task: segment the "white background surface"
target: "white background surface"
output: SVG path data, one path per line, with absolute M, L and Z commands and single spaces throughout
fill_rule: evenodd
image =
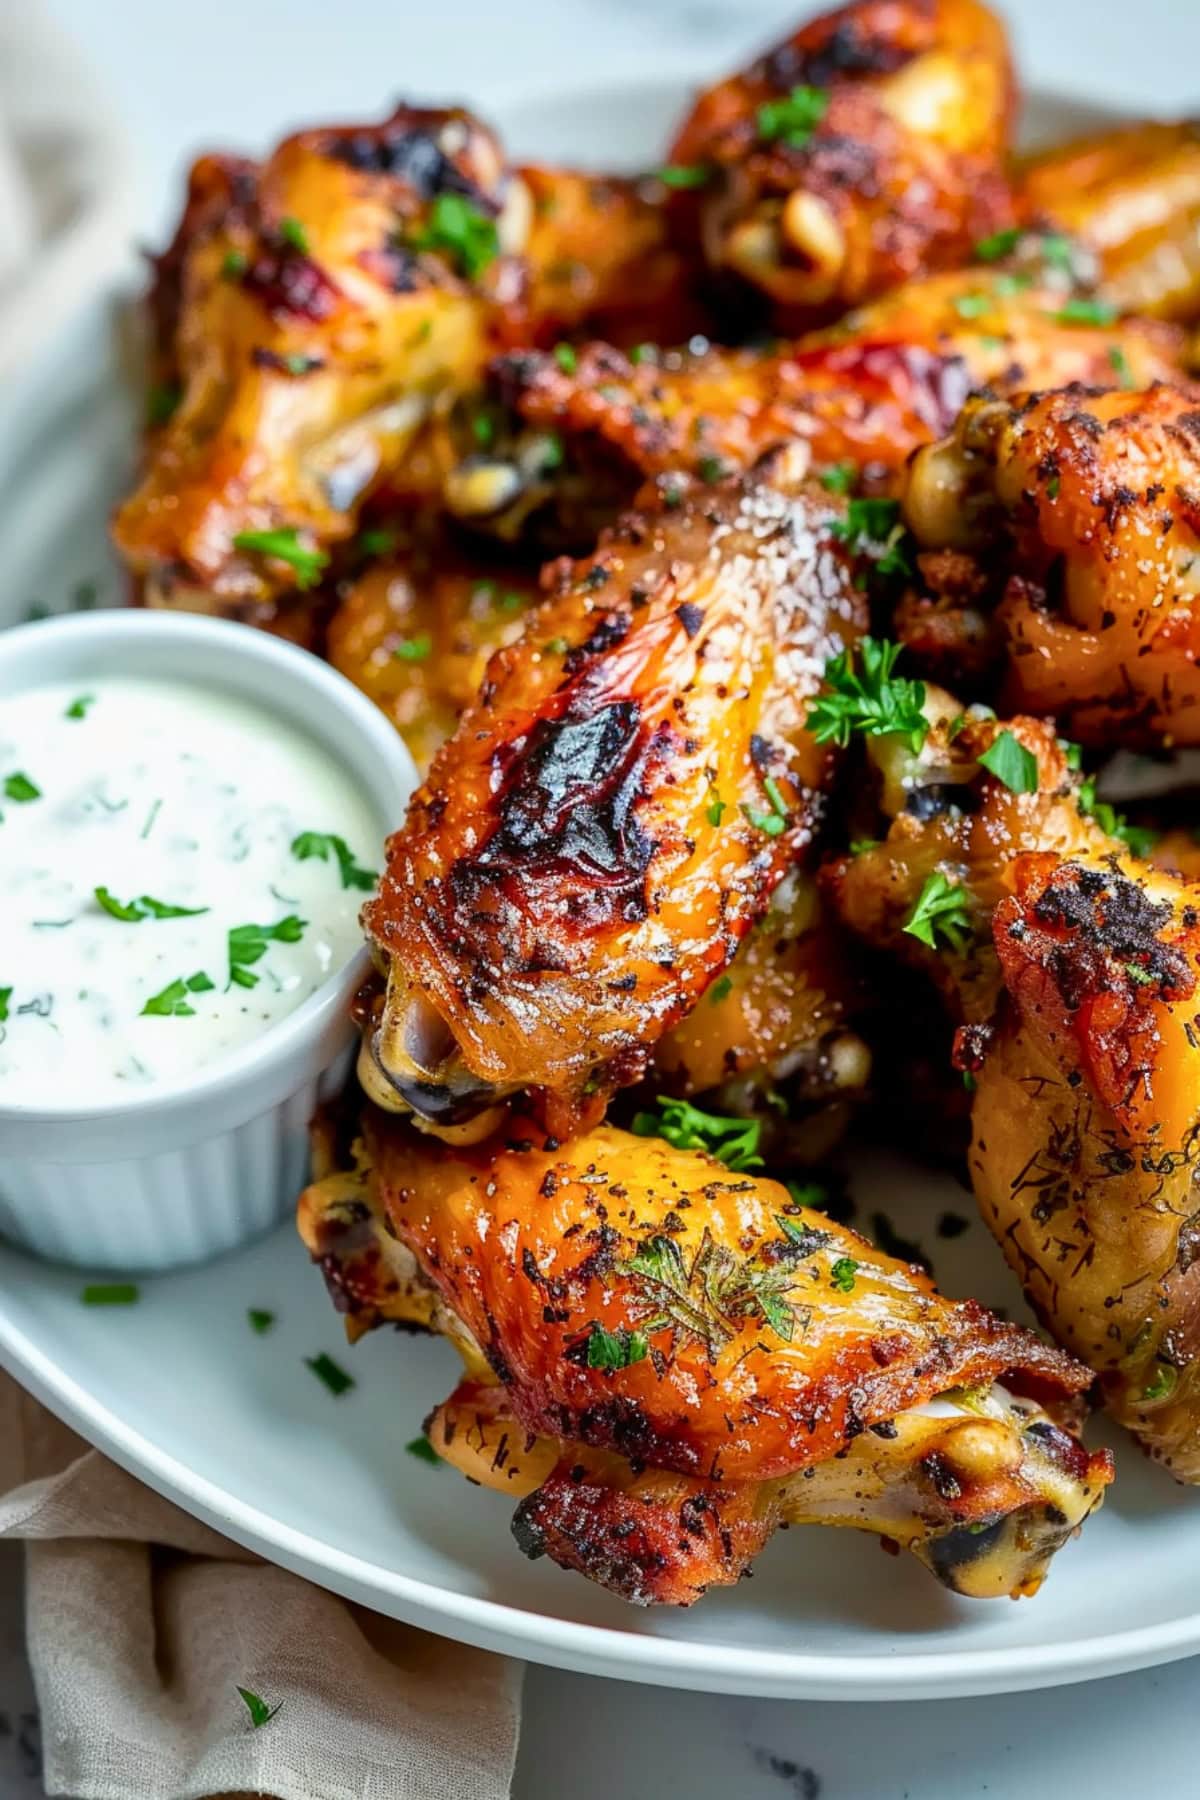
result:
M 557 84 L 725 65 L 787 24 L 801 8 L 767 0 L 448 0 L 418 7 L 401 0 L 209 0 L 191 8 L 152 0 L 52 0 L 52 8 L 102 73 L 134 145 L 141 181 L 137 217 L 151 241 L 173 214 L 185 158 L 199 146 L 259 147 L 295 121 L 369 113 L 398 96 L 487 100 L 490 93 L 544 92 Z M 1074 1791 L 1101 1800 L 1129 1795 L 1188 1796 L 1200 1792 L 1194 1724 L 1200 1664 L 1185 1665 L 1047 1695 L 908 1706 L 824 1706 L 678 1695 L 530 1669 L 517 1800 L 907 1800 L 1053 1800 Z M 1022 67 L 1042 81 L 1146 110 L 1200 109 L 1200 5 L 1194 0 L 1010 0 Z M 0 1796 L 36 1794 L 29 1692 L 19 1665 L 15 1558 L 0 1557 Z

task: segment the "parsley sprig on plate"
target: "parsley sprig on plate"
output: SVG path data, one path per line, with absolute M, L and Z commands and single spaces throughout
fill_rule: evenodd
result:
M 818 743 L 831 742 L 844 749 L 856 731 L 867 737 L 898 734 L 906 738 L 913 752 L 921 750 L 930 727 L 923 711 L 926 696 L 925 683 L 893 674 L 902 646 L 865 636 L 858 645 L 858 668 L 853 650 L 843 651 L 825 667 L 825 690 L 812 703 L 806 723 Z

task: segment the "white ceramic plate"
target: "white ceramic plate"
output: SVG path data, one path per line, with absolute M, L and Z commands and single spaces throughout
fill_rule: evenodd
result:
M 52 1408 L 150 1485 L 266 1557 L 387 1613 L 470 1642 L 570 1668 L 678 1686 L 813 1698 L 906 1698 L 1019 1690 L 1114 1673 L 1200 1651 L 1200 1502 L 1119 1442 L 1119 1479 L 1102 1513 L 1058 1559 L 1043 1595 L 1022 1604 L 964 1602 L 943 1592 L 912 1559 L 886 1557 L 872 1538 L 830 1530 L 780 1533 L 757 1563 L 754 1580 L 708 1597 L 692 1612 L 639 1612 L 548 1563 L 528 1564 L 508 1533 L 511 1504 L 403 1452 L 428 1409 L 454 1385 L 456 1357 L 444 1343 L 381 1332 L 348 1351 L 320 1280 L 289 1229 L 205 1269 L 144 1281 L 138 1306 L 95 1310 L 79 1303 L 82 1278 L 0 1248 L 0 1359 Z M 5 397 L 0 422 L 0 624 L 43 606 L 117 602 L 121 581 L 104 548 L 103 519 L 129 465 L 130 407 L 111 305 L 95 310 Z M 851 1183 L 863 1222 L 878 1209 L 931 1253 L 945 1289 L 1020 1310 L 1020 1299 L 968 1196 L 949 1180 L 880 1157 L 858 1163 Z M 683 92 L 663 84 L 493 110 L 518 153 L 634 167 L 654 161 Z M 324 1350 L 356 1376 L 355 1389 L 335 1400 L 304 1365 Z M 1034 124 L 1069 132 L 1095 120 L 1088 108 L 1042 102 Z M 953 1241 L 938 1238 L 935 1221 L 947 1209 L 974 1221 Z M 246 1322 L 250 1306 L 275 1312 L 276 1326 L 260 1338 Z

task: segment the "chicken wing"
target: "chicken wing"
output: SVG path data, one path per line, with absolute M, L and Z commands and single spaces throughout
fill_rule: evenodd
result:
M 1200 314 L 1200 123 L 1193 120 L 1176 123 L 1143 122 L 1057 146 L 1024 160 L 1016 182 L 1017 205 L 1022 215 L 1043 225 L 1051 222 L 1092 260 L 1099 293 L 1122 311 L 1188 321 Z
M 312 586 L 334 545 L 352 533 L 360 504 L 403 455 L 422 422 L 477 380 L 489 352 L 489 309 L 516 277 L 504 253 L 521 249 L 528 229 L 528 194 L 506 167 L 496 139 L 468 113 L 401 108 L 381 125 L 313 129 L 286 139 L 256 173 L 205 158 L 194 173 L 180 241 L 166 258 L 178 304 L 164 296 L 158 313 L 173 330 L 179 403 L 151 442 L 145 477 L 114 518 L 114 541 L 133 570 L 178 599 L 197 587 L 234 601 L 266 599 L 287 588 Z
M 990 638 L 980 659 L 999 687 L 1001 708 L 1053 714 L 1068 734 L 1090 745 L 1148 747 L 1200 744 L 1200 388 L 1183 384 L 1101 392 L 1078 387 L 1001 402 L 975 401 L 966 408 L 952 436 L 915 457 L 905 501 L 906 518 L 920 545 L 950 552 L 951 592 L 927 603 L 944 628 L 942 648 L 952 658 L 963 577 L 979 576 L 973 610 L 990 618 Z M 918 610 L 901 625 L 918 653 L 930 643 Z
M 636 1602 L 692 1603 L 708 1586 L 736 1580 L 779 1522 L 853 1525 L 905 1545 L 956 1591 L 981 1596 L 1036 1591 L 1051 1556 L 1099 1501 L 1112 1469 L 1106 1453 L 1091 1456 L 1042 1409 L 1082 1388 L 1088 1373 L 1023 1329 L 939 1296 L 921 1272 L 891 1260 L 824 1215 L 805 1210 L 777 1183 L 731 1171 L 715 1160 L 603 1126 L 565 1148 L 522 1119 L 495 1144 L 454 1152 L 368 1108 L 357 1170 L 317 1184 L 300 1200 L 299 1227 L 341 1306 L 364 1292 L 372 1321 L 392 1318 L 448 1331 L 463 1352 L 467 1378 L 428 1423 L 432 1446 L 472 1478 L 520 1498 L 513 1531 L 527 1555 L 547 1554 Z
M 525 350 L 499 358 L 490 367 L 485 407 L 454 419 L 453 445 L 443 451 L 446 504 L 463 521 L 507 539 L 529 536 L 560 546 L 587 546 L 646 476 L 676 472 L 705 475 L 749 467 L 767 450 L 782 443 L 807 445 L 815 467 L 859 471 L 873 490 L 896 490 L 913 451 L 950 431 L 970 392 L 983 387 L 1000 394 L 1034 386 L 1116 383 L 1118 367 L 1140 385 L 1179 376 L 1184 346 L 1178 330 L 1131 319 L 1104 330 L 1072 320 L 1070 275 L 1039 258 L 1032 238 L 1005 260 L 916 281 L 791 346 L 748 349 L 661 350 L 645 344 L 626 354 L 600 343 L 548 354 Z M 483 445 L 477 440 L 480 415 L 486 420 Z
M 793 331 L 828 318 L 914 276 L 965 261 L 973 244 L 1014 222 L 1004 164 L 1015 94 L 1006 36 L 997 18 L 975 0 L 854 0 L 809 22 L 747 68 L 702 94 L 671 145 L 669 174 L 688 185 L 679 200 L 695 224 L 712 270 L 735 277 L 767 301 L 776 328 Z
M 1107 1409 L 1182 1481 L 1200 1482 L 1200 1221 L 1194 1189 L 1200 1134 L 1200 1049 L 1197 1038 L 1197 965 L 1200 961 L 1200 888 L 1116 856 L 1100 864 L 1043 853 L 1019 858 L 1011 872 L 1012 891 L 995 909 L 994 932 L 1007 995 L 995 1031 L 962 1044 L 962 1058 L 975 1080 L 971 1169 L 982 1212 L 1037 1310 L 1058 1339 L 1097 1368 Z
M 561 565 L 556 591 L 531 618 L 520 642 L 492 659 L 481 692 L 414 798 L 405 827 L 390 840 L 380 892 L 364 909 L 364 924 L 388 975 L 386 1001 L 369 1023 L 360 1069 L 373 1098 L 414 1108 L 432 1123 L 459 1127 L 504 1095 L 531 1089 L 561 1136 L 600 1113 L 610 1092 L 639 1078 L 655 1043 L 721 973 L 785 872 L 814 842 L 836 753 L 804 732 L 803 714 L 827 660 L 864 630 L 871 554 L 848 541 L 842 503 L 822 494 L 790 497 L 770 482 L 736 481 L 625 519 L 584 562 Z

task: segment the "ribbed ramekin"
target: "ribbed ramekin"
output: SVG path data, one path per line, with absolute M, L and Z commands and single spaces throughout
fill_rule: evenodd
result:
M 348 1005 L 368 970 L 365 950 L 357 954 L 296 1009 L 254 1040 L 185 1081 L 163 1084 L 141 1097 L 94 1104 L 6 1105 L 0 1089 L 0 1235 L 41 1255 L 98 1271 L 149 1272 L 204 1261 L 272 1228 L 292 1207 L 307 1169 L 307 1127 L 316 1104 L 334 1090 L 348 1067 L 354 1036 Z M 303 730 L 351 775 L 375 812 L 380 842 L 400 818 L 417 776 L 409 754 L 391 725 L 349 682 L 308 653 L 252 628 L 204 617 L 141 611 L 111 611 L 46 620 L 0 633 L 0 698 L 63 679 L 95 680 L 107 674 L 195 682 L 250 701 L 264 712 Z

